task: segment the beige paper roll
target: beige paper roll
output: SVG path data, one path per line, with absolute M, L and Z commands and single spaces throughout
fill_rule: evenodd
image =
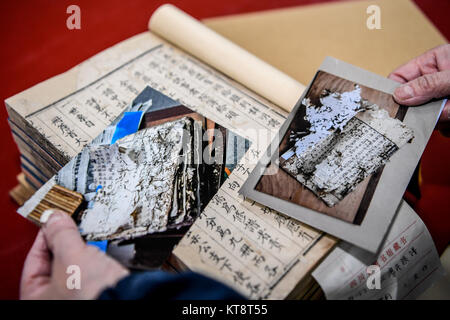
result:
M 150 30 L 216 69 L 263 97 L 289 112 L 293 107 L 305 89 L 303 85 L 235 44 L 207 27 L 197 20 L 172 5 L 167 4 L 158 8 L 151 17 L 149 23 Z

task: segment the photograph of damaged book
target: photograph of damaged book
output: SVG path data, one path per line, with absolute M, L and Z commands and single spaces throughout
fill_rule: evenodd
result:
M 53 206 L 75 215 L 82 236 L 87 240 L 95 241 L 108 240 L 129 240 L 144 236 L 152 236 L 180 239 L 225 180 L 250 146 L 250 142 L 166 96 L 147 86 L 120 116 L 41 188 L 18 211 L 39 225 L 42 212 L 49 207 L 48 202 Z M 84 197 L 84 204 L 79 201 L 76 206 L 66 207 L 65 203 L 74 204 L 73 198 L 78 199 Z M 169 241 L 165 255 L 169 254 L 175 242 Z
M 305 206 L 354 224 L 360 224 L 366 212 L 360 205 L 366 189 L 373 194 L 373 186 L 376 182 L 382 167 L 397 150 L 413 139 L 413 130 L 401 122 L 406 110 L 398 106 L 390 95 L 346 80 L 322 71 L 319 71 L 307 96 L 302 99 L 301 106 L 297 111 L 279 147 L 280 156 L 278 160 L 281 170 L 274 175 L 263 175 L 255 189 Z M 289 188 L 273 188 L 277 185 L 289 185 Z M 369 194 L 364 201 L 370 201 Z M 296 181 L 292 181 L 292 176 Z
M 278 136 L 241 189 L 241 193 L 247 197 L 371 251 L 376 251 L 393 218 L 404 191 L 424 148 L 423 126 L 435 124 L 436 119 L 426 124 L 427 119 L 418 119 L 414 110 L 397 104 L 391 95 L 396 83 L 332 58 L 327 58 L 281 129 Z M 437 119 L 439 107 L 438 103 L 431 111 Z

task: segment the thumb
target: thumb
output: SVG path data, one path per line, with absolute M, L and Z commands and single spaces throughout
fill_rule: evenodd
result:
M 43 223 L 42 229 L 49 249 L 53 254 L 55 256 L 60 256 L 63 254 L 70 254 L 73 252 L 84 248 L 85 244 L 80 235 L 77 226 L 70 216 L 66 213 L 61 211 L 51 209 L 44 212 L 41 217 L 41 223 Z
M 424 75 L 398 87 L 394 92 L 394 99 L 400 104 L 409 106 L 422 104 L 434 98 L 441 98 L 450 95 L 450 69 L 445 71 L 439 72 Z

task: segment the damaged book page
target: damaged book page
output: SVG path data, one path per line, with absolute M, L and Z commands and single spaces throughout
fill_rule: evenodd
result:
M 392 95 L 398 83 L 330 57 L 325 60 L 308 88 L 299 100 L 270 146 L 240 190 L 241 195 L 372 252 L 376 252 L 392 220 L 402 196 L 418 162 L 436 122 L 441 106 L 440 102 L 423 105 L 421 110 L 430 110 L 430 116 L 425 119 L 423 113 L 396 103 Z
M 301 121 L 307 121 L 307 127 L 305 131 L 292 130 L 289 134 L 289 144 L 295 145 L 282 154 L 280 158 L 281 167 L 325 202 L 330 207 L 335 205 L 354 189 L 358 184 L 388 161 L 392 154 L 409 141 L 413 139 L 413 131 L 397 119 L 391 118 L 386 110 L 361 98 L 361 87 L 356 84 L 354 90 L 342 93 L 325 90 L 319 98 L 320 104 L 316 105 L 312 104 L 310 98 L 303 99 L 302 104 L 306 110 L 306 114 Z

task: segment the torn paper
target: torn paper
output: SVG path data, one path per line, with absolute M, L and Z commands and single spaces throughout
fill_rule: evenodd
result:
M 403 201 L 390 230 L 382 246 L 379 255 L 375 256 L 371 253 L 346 242 L 340 243 L 317 268 L 312 274 L 320 285 L 328 299 L 342 299 L 346 300 L 369 299 L 373 300 L 378 299 L 388 300 L 413 299 L 418 296 L 443 274 L 443 269 L 437 252 L 430 234 L 422 221 L 409 205 Z M 372 265 L 379 267 L 379 290 L 375 285 L 377 280 L 373 277 L 369 278 L 373 273 L 367 268 Z
M 382 109 L 366 100 L 362 99 L 360 86 L 355 85 L 355 90 L 342 93 L 325 91 L 320 98 L 320 106 L 313 105 L 307 97 L 302 102 L 306 109 L 305 119 L 310 125 L 307 132 L 292 132 L 289 139 L 294 146 L 280 156 L 281 167 L 312 191 L 330 207 L 335 205 L 354 189 L 358 184 L 385 164 L 394 153 L 407 142 L 413 139 L 413 131 L 407 127 L 399 120 L 391 118 L 386 110 Z

